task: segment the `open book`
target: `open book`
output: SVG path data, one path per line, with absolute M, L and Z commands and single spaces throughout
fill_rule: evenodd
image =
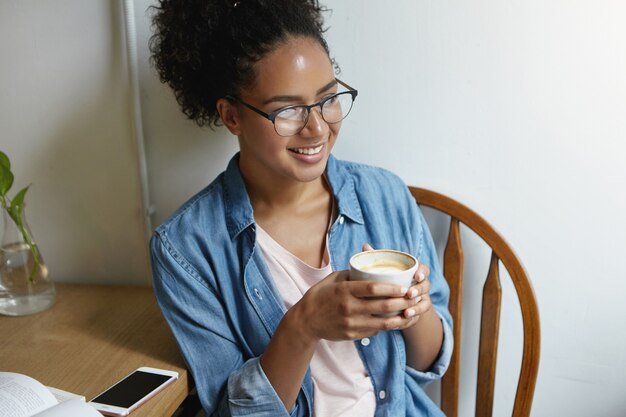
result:
M 103 417 L 100 413 L 86 403 L 84 397 L 61 390 L 46 387 L 34 379 L 22 374 L 7 372 L 0 372 L 0 417 Z

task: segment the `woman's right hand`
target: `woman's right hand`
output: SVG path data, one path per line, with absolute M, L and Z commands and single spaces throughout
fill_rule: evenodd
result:
M 419 298 L 406 298 L 407 289 L 393 284 L 349 280 L 349 271 L 338 271 L 331 274 L 309 289 L 298 303 L 293 306 L 290 312 L 299 324 L 298 326 L 311 341 L 322 339 L 331 340 L 352 340 L 372 336 L 382 330 L 403 329 L 411 326 L 416 318 L 397 315 L 390 317 L 375 316 L 375 314 L 387 314 L 407 309 L 417 304 Z

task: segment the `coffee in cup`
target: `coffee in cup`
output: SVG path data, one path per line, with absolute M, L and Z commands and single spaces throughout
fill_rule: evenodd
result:
M 371 250 L 358 253 L 351 257 L 349 264 L 350 270 L 349 274 L 350 280 L 359 281 L 371 281 L 395 284 L 407 288 L 411 286 L 419 264 L 416 258 L 404 251 L 384 250 Z M 388 315 L 391 316 L 398 313 Z

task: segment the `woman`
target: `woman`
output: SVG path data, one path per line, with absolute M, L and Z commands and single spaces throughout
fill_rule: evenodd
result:
M 183 206 L 158 228 L 151 242 L 155 290 L 159 304 L 175 336 L 194 379 L 203 408 L 208 416 L 400 416 L 443 415 L 419 385 L 440 378 L 447 366 L 452 349 L 451 320 L 447 310 L 448 288 L 439 268 L 432 240 L 420 212 L 401 180 L 385 170 L 337 160 L 330 153 L 358 92 L 336 78 L 322 30 L 322 10 L 316 0 L 202 0 L 190 1 L 162 0 L 156 10 L 151 50 L 162 81 L 170 84 L 185 114 L 200 125 L 223 123 L 239 142 L 240 152 L 232 158 L 225 172 Z M 388 284 L 349 281 L 346 269 L 351 255 L 371 247 L 409 251 L 421 261 L 414 286 L 408 289 Z M 402 310 L 401 314 L 386 318 L 379 314 Z

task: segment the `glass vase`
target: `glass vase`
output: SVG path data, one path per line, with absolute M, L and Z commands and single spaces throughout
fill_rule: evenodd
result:
M 0 249 L 0 314 L 14 316 L 19 316 L 37 313 L 48 308 L 55 302 L 55 290 L 54 285 L 48 278 L 48 270 L 35 243 L 22 207 L 22 221 L 19 227 L 4 208 L 3 211 L 4 229 Z

